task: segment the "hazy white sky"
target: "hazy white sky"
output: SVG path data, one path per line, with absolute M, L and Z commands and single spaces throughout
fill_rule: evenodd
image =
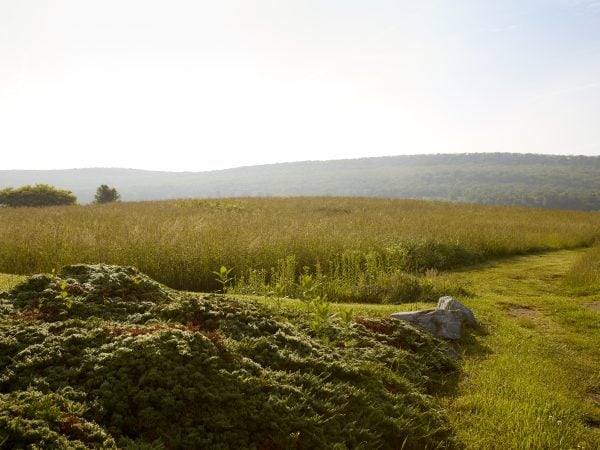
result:
M 162 0 L 0 0 L 0 169 L 95 167 L 128 167 L 168 170 L 203 170 L 285 161 L 422 153 L 501 151 L 600 155 L 600 0 L 353 0 Z

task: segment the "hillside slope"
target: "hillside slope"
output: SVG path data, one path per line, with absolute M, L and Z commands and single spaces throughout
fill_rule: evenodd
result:
M 534 155 L 528 154 L 491 153 L 484 154 L 424 155 L 383 157 L 328 161 L 311 161 L 244 167 L 218 171 L 178 173 L 129 169 L 78 169 L 47 171 L 0 171 L 0 188 L 38 183 L 48 183 L 74 192 L 82 203 L 90 202 L 97 187 L 103 183 L 115 186 L 126 200 L 145 200 L 198 197 L 283 196 L 354 196 L 434 199 L 496 204 L 514 204 L 543 207 L 588 210 L 600 210 L 600 157 Z

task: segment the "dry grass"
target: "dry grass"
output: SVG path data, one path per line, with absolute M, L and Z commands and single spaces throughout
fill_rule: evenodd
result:
M 296 276 L 306 266 L 311 273 L 320 272 L 331 279 L 347 279 L 367 285 L 383 273 L 422 271 L 429 268 L 445 270 L 503 256 L 544 250 L 589 245 L 600 235 L 600 214 L 579 212 L 387 199 L 335 198 L 254 198 L 217 200 L 185 200 L 42 208 L 0 209 L 0 272 L 25 274 L 51 270 L 67 264 L 80 262 L 93 263 L 101 262 L 136 266 L 149 275 L 175 288 L 208 291 L 218 287 L 211 272 L 222 265 L 233 268 L 235 277 L 246 276 L 251 269 L 264 270 L 269 278 L 286 257 L 293 257 Z
M 568 289 L 573 292 L 580 295 L 590 295 L 600 292 L 600 244 L 589 250 L 576 261 L 567 274 L 565 279 L 565 283 Z

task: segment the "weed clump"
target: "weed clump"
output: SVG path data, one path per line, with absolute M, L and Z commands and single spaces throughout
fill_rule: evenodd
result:
M 449 448 L 456 445 L 446 415 L 431 395 L 457 369 L 441 342 L 400 322 L 360 318 L 348 324 L 333 318 L 316 332 L 307 313 L 282 309 L 276 317 L 267 307 L 220 296 L 191 296 L 168 290 L 131 268 L 101 265 L 68 267 L 56 276 L 34 276 L 0 299 L 0 441 L 9 447 L 32 445 L 51 447 L 119 447 L 151 445 L 155 448 L 356 448 L 367 445 L 372 448 Z

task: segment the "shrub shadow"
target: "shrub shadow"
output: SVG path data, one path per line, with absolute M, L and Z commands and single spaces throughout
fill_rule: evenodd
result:
M 486 327 L 481 325 L 476 328 L 467 327 L 463 328 L 461 339 L 456 342 L 448 342 L 449 351 L 458 355 L 457 363 L 460 366 L 464 358 L 484 358 L 493 353 L 490 347 L 482 343 L 484 337 L 490 334 Z M 460 370 L 449 375 L 437 393 L 439 397 L 455 397 L 458 393 L 458 386 L 464 372 Z

